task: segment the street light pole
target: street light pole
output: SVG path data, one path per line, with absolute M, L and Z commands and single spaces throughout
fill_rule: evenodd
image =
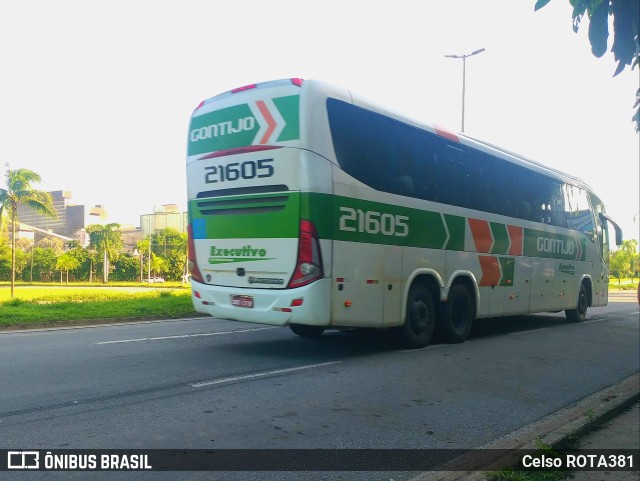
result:
M 480 53 L 485 51 L 485 47 L 472 52 L 468 54 L 458 55 L 445 55 L 445 57 L 450 58 L 463 59 L 463 68 L 462 91 L 462 111 L 461 132 L 464 133 L 464 127 L 465 105 L 465 101 L 466 79 L 466 58 Z

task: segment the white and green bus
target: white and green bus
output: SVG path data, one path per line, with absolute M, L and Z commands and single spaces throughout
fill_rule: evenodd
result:
M 314 80 L 289 79 L 243 86 L 202 102 L 192 115 L 188 140 L 189 255 L 193 302 L 197 311 L 219 318 L 274 325 L 289 325 L 293 332 L 304 337 L 319 336 L 325 329 L 390 328 L 407 347 L 428 345 L 435 331 L 448 342 L 463 342 L 468 336 L 474 319 L 564 310 L 570 321 L 584 321 L 589 306 L 605 306 L 608 300 L 609 222 L 614 226 L 618 244 L 623 234 L 606 215 L 603 203 L 581 180 L 489 144 L 393 113 L 346 90 Z

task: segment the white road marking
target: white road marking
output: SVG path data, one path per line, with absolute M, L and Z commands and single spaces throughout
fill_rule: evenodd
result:
M 206 333 L 182 335 L 166 336 L 131 339 L 106 341 L 94 343 L 98 345 L 113 344 L 124 343 L 141 342 L 163 340 L 180 339 L 212 336 L 232 334 L 265 330 L 278 328 L 276 325 L 267 327 L 244 329 L 229 331 L 223 331 L 210 333 Z
M 94 329 L 108 327 L 116 327 L 133 325 L 158 323 L 175 322 L 206 319 L 209 317 L 202 316 L 202 317 L 183 318 L 171 319 L 160 319 L 156 320 L 119 322 L 100 323 L 76 326 L 62 326 L 48 327 L 30 328 L 15 330 L 0 331 L 0 334 L 18 334 L 42 332 L 87 329 Z
M 189 386 L 197 388 L 228 383 L 238 381 L 258 378 L 281 374 L 283 374 L 310 369 L 332 365 L 340 363 L 343 361 L 333 361 L 329 362 L 307 365 L 268 371 L 259 372 L 243 375 L 195 383 L 190 383 Z

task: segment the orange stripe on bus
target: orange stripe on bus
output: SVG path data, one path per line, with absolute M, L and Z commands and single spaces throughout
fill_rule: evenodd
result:
M 508 255 L 515 255 L 519 256 L 523 254 L 523 228 L 518 226 L 507 225 L 507 227 L 511 243 L 508 253 Z
M 480 265 L 482 270 L 482 277 L 479 284 L 481 286 L 495 286 L 499 285 L 502 276 L 499 261 L 497 257 L 489 256 L 479 256 Z
M 475 244 L 477 252 L 489 253 L 493 244 L 493 239 L 488 221 L 469 218 L 468 220 L 469 224 Z
M 269 111 L 264 101 L 260 100 L 255 102 L 256 103 L 261 113 L 267 122 L 268 126 L 267 130 L 260 141 L 260 144 L 264 144 L 268 142 L 269 138 L 272 134 L 277 126 L 276 122 Z

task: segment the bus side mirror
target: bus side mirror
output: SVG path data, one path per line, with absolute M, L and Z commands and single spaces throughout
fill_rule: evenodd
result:
M 615 241 L 617 246 L 622 245 L 623 241 L 623 233 L 621 229 L 616 222 L 615 222 L 609 217 L 602 213 L 599 214 L 600 219 L 604 225 L 607 221 L 612 224 L 614 228 L 615 232 Z
M 618 246 L 622 245 L 623 241 L 623 233 L 621 229 L 616 225 L 614 225 L 615 230 L 615 234 L 616 244 Z

